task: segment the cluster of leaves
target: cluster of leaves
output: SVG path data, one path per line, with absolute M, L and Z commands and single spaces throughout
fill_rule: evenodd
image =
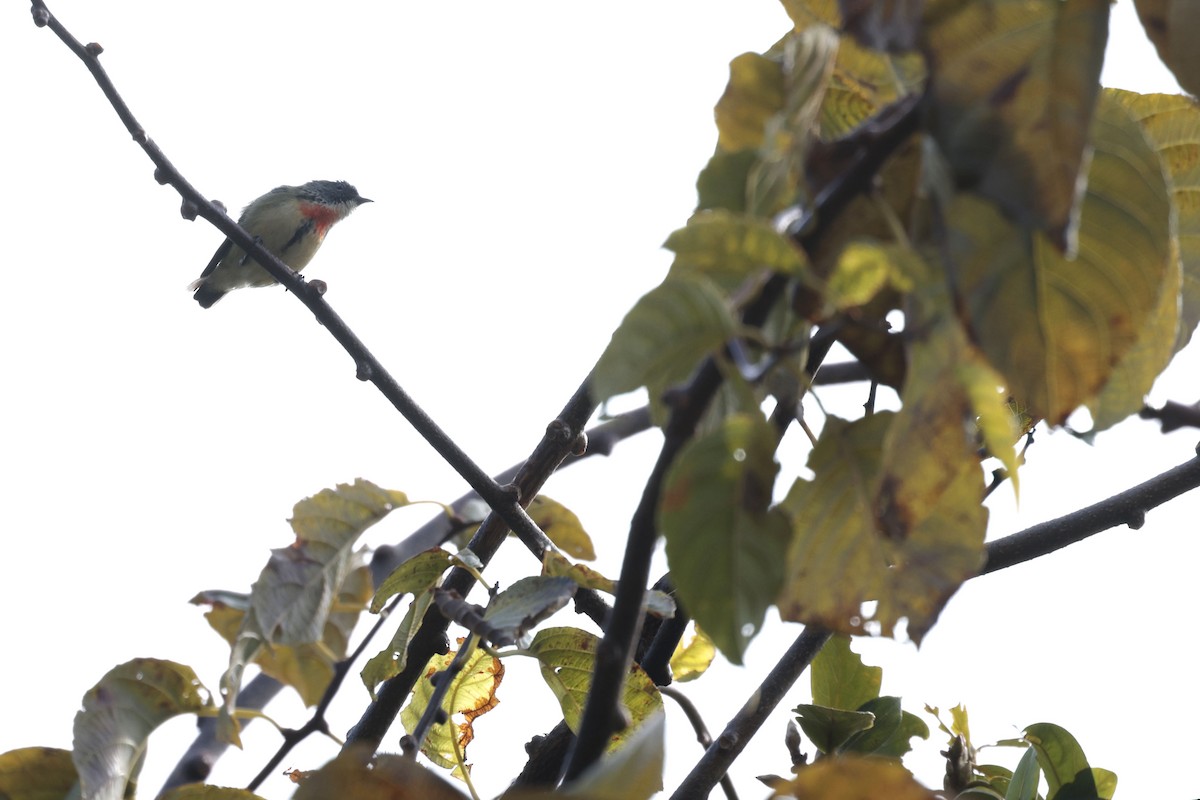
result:
M 915 781 L 899 761 L 911 750 L 911 738 L 929 739 L 930 729 L 920 717 L 902 709 L 900 697 L 881 696 L 882 668 L 867 665 L 851 650 L 849 637 L 835 635 L 813 662 L 811 669 L 812 702 L 794 708 L 798 725 L 817 752 L 812 764 L 799 747 L 800 736 L 795 727 L 789 729 L 788 744 L 793 760 L 792 777 L 766 776 L 759 778 L 776 792 L 772 797 L 849 796 L 855 794 L 929 800 L 935 796 Z M 941 721 L 938 709 L 925 706 L 947 738 L 945 787 L 947 793 L 959 800 L 1037 800 L 1041 774 L 1047 776 L 1048 798 L 1097 798 L 1112 800 L 1117 780 L 1111 771 L 1091 767 L 1078 743 L 1070 733 L 1056 725 L 1041 722 L 1027 727 L 1022 738 L 999 741 L 992 746 L 1021 748 L 1025 751 L 1015 770 L 978 761 L 979 748 L 972 742 L 966 709 L 961 705 L 950 709 L 950 726 Z
M 373 593 L 359 540 L 369 527 L 409 502 L 404 494 L 361 480 L 321 492 L 296 504 L 290 521 L 297 538 L 289 547 L 274 550 L 248 595 L 218 590 L 200 593 L 192 602 L 211 606 L 205 617 L 231 647 L 231 664 L 222 678 L 220 708 L 189 666 L 156 659 L 136 659 L 112 669 L 86 696 L 76 720 L 73 751 L 29 747 L 0 756 L 0 787 L 7 797 L 63 797 L 76 783 L 87 798 L 122 798 L 135 788 L 150 733 L 181 713 L 218 717 L 220 737 L 239 746 L 236 699 L 244 668 L 250 663 L 296 691 L 309 707 L 318 704 L 331 684 L 336 665 L 346 658 L 348 638 L 363 611 L 378 614 L 393 600 L 414 596 L 391 641 L 363 667 L 361 676 L 367 691 L 402 670 L 415 625 L 433 603 L 468 630 L 471 638 L 459 640 L 460 650 L 431 658 L 400 719 L 411 734 L 435 701 L 441 712 L 435 724 L 412 745 L 432 761 L 467 779 L 466 747 L 474 737 L 472 721 L 495 707 L 507 657 L 534 657 L 569 726 L 577 727 L 591 679 L 597 636 L 575 628 L 544 628 L 531 637 L 532 629 L 566 604 L 579 586 L 612 592 L 616 584 L 556 551 L 548 551 L 542 575 L 522 579 L 493 595 L 486 609 L 438 593 L 441 576 L 456 563 L 475 570 L 479 563 L 467 549 L 454 554 L 436 548 L 403 563 Z M 627 681 L 622 707 L 632 724 L 612 742 L 615 750 L 640 731 L 643 722 L 661 716 L 662 698 L 652 680 L 638 668 Z M 534 516 L 561 549 L 592 553 L 591 539 L 572 512 L 544 496 L 533 507 Z M 715 653 L 699 635 L 689 648 L 680 648 L 678 672 L 702 674 Z M 661 743 L 652 748 L 658 755 L 641 766 L 643 782 L 656 782 L 647 795 L 661 788 Z M 647 603 L 651 612 L 669 616 L 675 611 L 670 597 L 654 592 Z M 628 755 L 606 766 L 615 775 L 628 768 Z M 380 772 L 412 777 L 409 767 L 391 766 Z M 343 759 L 326 768 L 340 776 L 348 767 Z M 443 692 L 436 692 L 441 675 L 450 675 Z M 443 796 L 464 797 L 447 785 Z M 661 723 L 652 727 L 661 741 Z
M 1188 98 L 1099 89 L 1098 77 L 1107 38 L 1108 2 L 842 3 L 859 11 L 843 20 L 835 2 L 784 2 L 796 26 L 768 51 L 734 58 L 727 89 L 717 106 L 718 147 L 700 178 L 697 213 L 666 242 L 676 256 L 668 277 L 631 309 L 596 368 L 593 391 L 600 400 L 644 386 L 658 403 L 704 359 L 715 359 L 726 387 L 668 474 L 659 519 L 678 596 L 726 656 L 737 663 L 772 604 L 787 618 L 844 633 L 893 632 L 902 621 L 918 643 L 958 586 L 982 567 L 987 519 L 983 457 L 999 458 L 1016 491 L 1019 435 L 1039 420 L 1056 426 L 1084 407 L 1099 431 L 1138 411 L 1153 380 L 1188 340 L 1200 317 L 1200 260 L 1196 245 L 1200 109 Z M 897 388 L 902 408 L 849 420 L 828 416 L 808 460 L 814 478 L 794 477 L 782 502 L 771 491 L 780 477 L 775 454 L 811 385 L 816 332 L 847 347 L 877 382 Z M 919 130 L 897 148 L 865 191 L 814 241 L 805 240 L 821 193 L 878 142 L 890 109 L 920 95 Z M 769 276 L 787 275 L 791 290 L 762 327 L 747 328 L 738 315 Z

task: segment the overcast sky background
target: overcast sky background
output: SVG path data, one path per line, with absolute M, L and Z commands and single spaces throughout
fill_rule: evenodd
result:
M 79 39 L 104 45 L 103 63 L 143 126 L 192 183 L 235 211 L 271 187 L 318 178 L 349 180 L 374 201 L 337 227 L 306 274 L 329 282 L 328 299 L 397 378 L 481 466 L 496 472 L 525 456 L 591 366 L 629 306 L 662 278 L 670 260 L 659 244 L 695 207 L 694 180 L 716 141 L 711 111 L 737 53 L 768 48 L 788 27 L 775 0 L 470 3 L 161 2 L 57 0 L 50 8 Z M 277 288 L 237 292 L 206 312 L 185 291 L 222 239 L 208 224 L 181 221 L 177 194 L 153 182 L 151 163 L 131 141 L 82 64 L 47 30 L 35 29 L 23 2 L 0 8 L 0 99 L 6 118 L 0 213 L 5 224 L 0 500 L 4 510 L 0 587 L 6 646 L 0 673 L 0 752 L 29 744 L 70 748 L 72 719 L 82 696 L 110 667 L 141 655 L 186 662 L 215 691 L 228 651 L 187 600 L 200 589 L 247 590 L 271 549 L 292 541 L 285 521 L 297 499 L 360 476 L 418 498 L 453 501 L 466 487 L 371 387 L 354 379 L 354 364 L 299 303 Z M 1150 514 L 1142 530 L 1114 529 L 1061 553 L 966 584 L 921 647 L 888 640 L 856 644 L 910 710 L 967 702 L 977 742 L 1016 737 L 1027 724 L 1050 720 L 1075 733 L 1092 763 L 1119 773 L 1119 798 L 1184 797 L 1200 794 L 1194 761 L 1195 570 L 1200 497 L 1194 493 Z M 996 538 L 1104 498 L 1190 458 L 1196 431 L 1161 435 L 1154 424 L 1131 419 L 1088 447 L 1066 434 L 1040 432 L 1023 473 L 1019 514 L 1006 487 L 995 494 L 990 535 Z M 652 432 L 552 479 L 545 492 L 576 510 L 599 545 L 598 568 L 616 577 L 630 514 L 662 440 Z M 497 710 L 479 720 L 469 754 L 482 792 L 497 794 L 524 761 L 523 742 L 551 727 L 559 714 L 532 661 L 510 659 Z M 746 669 L 724 666 L 687 688 L 717 733 L 800 629 L 773 622 L 752 646 Z M 1177 91 L 1125 0 L 1115 5 L 1105 84 L 1141 91 Z M 732 773 L 743 797 L 765 796 L 752 777 L 789 768 L 781 738 L 790 708 L 808 698 L 806 675 Z M 274 729 L 256 722 L 213 773 L 213 782 L 244 787 L 278 745 Z M 141 786 L 152 797 L 192 734 L 193 721 L 181 718 L 154 736 Z M 1151 401 L 1196 401 L 1200 358 L 1193 344 L 1157 385 Z M 668 700 L 669 787 L 701 753 L 681 716 Z M 398 540 L 430 515 L 420 507 L 398 511 L 366 537 L 371 546 Z M 342 690 L 331 727 L 342 734 L 368 701 L 354 676 Z M 927 786 L 941 786 L 938 733 L 910 763 Z M 336 752 L 328 741 L 309 740 L 284 766 L 313 769 Z M 853 416 L 864 399 L 865 387 L 821 390 L 825 405 Z M 516 546 L 496 566 L 500 580 L 537 566 Z M 269 709 L 283 724 L 298 725 L 308 716 L 290 696 Z M 782 491 L 803 467 L 803 453 L 783 463 Z M 278 777 L 259 792 L 286 797 L 290 784 Z M 987 756 L 1012 767 L 1016 751 Z M 569 613 L 549 624 L 579 624 Z M 398 725 L 384 746 L 397 749 Z

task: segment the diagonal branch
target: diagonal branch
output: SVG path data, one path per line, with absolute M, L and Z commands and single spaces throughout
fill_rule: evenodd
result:
M 618 715 L 618 702 L 641 621 L 641 608 L 649 574 L 649 563 L 659 534 L 655 523 L 663 479 L 684 444 L 692 437 L 699 421 L 723 381 L 715 357 L 708 358 L 678 398 L 665 430 L 665 440 L 633 517 L 611 620 L 596 654 L 593 680 L 564 778 L 574 779 L 601 756 L 612 734 L 623 724 Z M 918 129 L 923 96 L 912 95 L 883 110 L 875 124 L 867 128 L 870 135 L 857 141 L 847 166 L 787 226 L 788 234 L 798 246 L 811 253 L 832 224 L 853 199 L 870 188 L 875 175 L 890 155 Z M 788 283 L 782 275 L 774 275 L 742 315 L 747 326 L 760 326 Z
M 994 541 L 987 545 L 988 562 L 981 574 L 993 572 L 1042 556 L 1107 529 L 1126 524 L 1135 529 L 1141 526 L 1146 512 L 1200 485 L 1200 450 L 1198 446 L 1198 456 L 1132 488 L 1085 508 Z M 828 633 L 809 625 L 804 630 L 739 712 L 730 721 L 723 732 L 672 795 L 672 800 L 707 796 L 786 693 L 807 667 L 828 638 Z
M 155 177 L 160 183 L 171 185 L 183 197 L 183 215 L 190 219 L 200 215 L 251 256 L 274 278 L 295 295 L 342 346 L 355 362 L 359 379 L 372 382 L 403 416 L 505 522 L 517 535 L 528 542 L 546 541 L 544 535 L 525 512 L 515 491 L 492 480 L 414 401 L 323 298 L 323 283 L 310 283 L 280 260 L 230 218 L 221 208 L 207 199 L 189 183 L 148 136 L 118 92 L 97 58 L 104 50 L 97 44 L 83 45 L 52 15 L 43 0 L 32 0 L 32 12 L 35 25 L 49 28 L 83 61 L 127 129 L 156 167 Z
M 1127 490 L 1087 507 L 988 543 L 986 565 L 981 574 L 995 572 L 1043 556 L 1108 529 L 1124 524 L 1137 531 L 1143 524 L 1146 512 L 1200 485 L 1200 453 L 1198 456 Z

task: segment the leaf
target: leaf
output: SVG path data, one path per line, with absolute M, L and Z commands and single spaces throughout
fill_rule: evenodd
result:
M 783 556 L 787 547 L 787 519 L 776 509 L 768 508 L 778 467 L 774 459 L 776 432 L 758 413 L 731 415 L 718 429 L 693 440 L 683 448 L 665 477 L 658 521 L 666 540 L 666 553 L 679 599 L 725 656 L 740 665 L 747 645 L 761 626 L 767 608 L 772 604 L 782 578 Z
M 784 76 L 782 64 L 766 56 L 753 53 L 743 53 L 730 62 L 730 79 L 722 96 L 716 104 L 715 114 L 718 131 L 718 146 L 727 153 L 745 149 L 757 149 L 763 145 L 766 123 L 784 107 Z
M 154 659 L 135 659 L 111 669 L 83 698 L 82 709 L 75 715 L 74 728 L 73 760 L 78 773 L 82 796 L 94 800 L 121 800 L 143 759 L 148 736 L 165 721 L 182 714 L 194 714 L 212 705 L 209 695 L 190 667 L 169 661 Z
M 949 261 L 957 273 L 965 318 L 976 344 L 1005 379 L 1011 395 L 1033 416 L 1060 425 L 1076 407 L 1091 400 L 1101 390 L 1117 362 L 1131 349 L 1158 302 L 1174 255 L 1171 242 L 1171 205 L 1158 158 L 1136 123 L 1113 101 L 1102 102 L 1098 107 L 1094 129 L 1095 150 L 1079 230 L 1079 257 L 1072 261 L 1061 256 L 1041 234 L 1025 235 L 1006 221 L 995 207 L 969 195 L 959 195 L 947 213 Z
M 865 305 L 887 286 L 891 285 L 904 290 L 911 289 L 911 281 L 896 262 L 901 251 L 895 246 L 882 246 L 868 241 L 856 241 L 848 244 L 842 251 L 825 287 L 825 299 L 827 304 L 837 311 Z
M 1024 738 L 1036 750 L 1038 763 L 1046 776 L 1049 789 L 1047 800 L 1080 800 L 1100 797 L 1092 769 L 1076 739 L 1064 729 L 1051 723 L 1037 723 L 1026 728 Z M 1115 775 L 1111 788 L 1115 789 Z
M 374 701 L 376 687 L 384 681 L 399 674 L 407 666 L 408 647 L 417 632 L 426 612 L 433 602 L 432 591 L 427 590 L 416 595 L 387 647 L 369 659 L 359 675 Z
M 780 234 L 772 223 L 724 211 L 703 211 L 694 215 L 684 228 L 675 231 L 666 240 L 663 247 L 675 253 L 670 275 L 683 277 L 697 275 L 709 278 L 723 288 L 732 291 L 758 272 L 768 270 L 789 275 L 801 275 L 806 268 L 806 260 L 802 252 Z
M 1200 55 L 1195 48 L 1194 33 L 1200 26 L 1200 6 L 1192 0 L 1135 0 L 1135 6 L 1148 38 L 1153 42 L 1160 58 L 1170 69 L 1181 86 L 1192 95 L 1200 94 Z
M 1200 321 L 1200 139 L 1196 136 L 1200 126 L 1200 109 L 1192 99 L 1178 95 L 1152 94 L 1146 95 L 1106 88 L 1104 95 L 1128 110 L 1156 149 L 1170 179 L 1171 196 L 1177 217 L 1176 233 L 1182 270 L 1182 302 L 1178 310 L 1179 330 L 1172 352 L 1178 352 L 1189 342 Z
M 846 756 L 837 758 L 822 759 L 800 770 L 796 776 L 775 789 L 772 798 L 792 797 L 807 800 L 843 800 L 847 798 L 886 798 L 890 800 L 937 800 L 937 796 L 917 783 L 908 771 L 898 764 L 884 760 L 861 757 Z
M 495 646 L 505 646 L 515 644 L 526 637 L 527 633 L 540 622 L 546 619 L 565 606 L 574 595 L 578 587 L 571 578 L 561 577 L 530 576 L 518 580 L 491 600 L 483 617 L 493 630 L 489 637 Z
M 870 729 L 875 723 L 875 715 L 869 712 L 850 711 L 809 704 L 802 704 L 793 709 L 797 716 L 797 721 L 807 737 L 822 754 L 831 755 L 839 752 L 845 743 L 858 733 Z
M 812 699 L 814 704 L 849 711 L 856 711 L 867 702 L 878 698 L 882 680 L 882 668 L 865 665 L 859 655 L 850 649 L 850 637 L 841 635 L 833 635 L 812 661 L 810 673 Z
M 1173 256 L 1170 260 L 1157 306 L 1145 321 L 1138 333 L 1136 342 L 1117 364 L 1103 390 L 1089 405 L 1095 431 L 1104 430 L 1140 410 L 1153 383 L 1178 351 L 1188 343 L 1200 319 L 1200 201 L 1200 145 L 1195 134 L 1200 128 L 1200 111 L 1190 99 L 1175 95 L 1143 95 L 1106 88 L 1103 99 L 1120 105 L 1132 115 L 1157 152 L 1168 175 L 1176 223 L 1172 228 Z
M 943 150 L 961 187 L 970 187 L 992 200 L 1023 227 L 1043 231 L 1058 252 L 1073 253 L 1076 211 L 1087 161 L 1088 134 L 1099 88 L 1099 76 L 1107 40 L 1109 0 L 998 0 L 990 3 L 943 3 L 927 14 L 925 51 L 930 59 L 935 108 L 932 132 Z
M 688 639 L 679 641 L 669 663 L 673 680 L 678 683 L 688 682 L 699 678 L 710 666 L 715 656 L 716 650 L 711 640 L 700 628 L 694 627 L 693 635 Z
M 219 684 L 224 701 L 218 716 L 218 738 L 240 746 L 235 714 L 237 696 L 245 668 L 266 644 L 303 645 L 323 641 L 336 596 L 352 571 L 360 567 L 361 557 L 355 555 L 354 546 L 363 532 L 398 507 L 409 504 L 403 492 L 385 490 L 360 478 L 352 484 L 341 484 L 297 503 L 290 521 L 297 540 L 288 548 L 275 549 L 251 590 L 248 612 L 231 650 L 229 665 Z
M 0 797 L 13 800 L 64 800 L 78 781 L 71 751 L 45 747 L 28 747 L 13 750 L 0 754 Z
M 550 577 L 567 577 L 582 587 L 604 592 L 615 596 L 619 584 L 584 564 L 573 564 L 560 554 L 547 550 L 543 558 L 543 575 Z M 645 610 L 652 615 L 664 618 L 674 617 L 676 609 L 675 602 L 671 596 L 659 590 L 650 590 L 645 593 Z
M 391 598 L 398 595 L 412 594 L 416 596 L 436 586 L 442 575 L 451 564 L 452 558 L 450 554 L 438 547 L 419 554 L 401 564 L 384 580 L 376 591 L 370 605 L 370 612 L 377 615 Z
M 558 700 L 565 721 L 572 731 L 577 731 L 590 688 L 599 638 L 582 630 L 564 627 L 544 629 L 538 632 L 527 650 L 539 660 L 543 678 Z M 655 684 L 640 667 L 635 665 L 626 676 L 620 701 L 630 725 L 612 736 L 610 749 L 616 748 L 629 739 L 641 724 L 662 709 L 662 698 Z
M 758 153 L 754 150 L 741 150 L 734 153 L 728 153 L 718 150 L 710 159 L 697 177 L 697 187 L 698 199 L 697 212 L 707 210 L 722 209 L 739 214 L 747 210 L 747 185 L 751 169 L 758 163 Z
M 877 115 L 882 109 L 907 95 L 920 91 L 926 79 L 924 60 L 916 53 L 889 55 L 860 44 L 851 37 L 842 36 L 836 59 L 820 111 L 820 139 L 824 142 L 832 142 L 851 134 L 861 125 Z
M 927 740 L 929 736 L 929 728 L 924 722 L 914 715 L 901 709 L 900 697 L 878 697 L 863 704 L 858 710 L 875 714 L 875 722 L 872 727 L 853 736 L 843 745 L 842 752 L 899 759 L 912 750 L 910 739 L 915 736 Z
M 1004 800 L 1036 800 L 1041 772 L 1038 766 L 1036 754 L 1033 748 L 1028 748 L 1021 758 L 1009 781 Z
M 292 645 L 277 645 L 270 648 L 255 648 L 249 658 L 267 674 L 279 681 L 296 689 L 304 703 L 310 707 L 319 702 L 333 676 L 335 664 L 346 656 L 349 637 L 371 593 L 370 569 L 360 565 L 346 577 L 326 624 L 322 641 Z M 208 604 L 212 607 L 205 615 L 207 621 L 231 646 L 239 641 L 239 637 L 245 630 L 246 613 L 251 602 L 248 595 L 229 592 L 201 592 L 190 601 L 195 605 Z
M 388 754 L 371 757 L 371 753 L 363 754 L 352 747 L 319 769 L 305 773 L 293 798 L 297 800 L 327 800 L 332 797 L 341 800 L 468 800 L 466 796 L 433 772 L 409 758 Z
M 651 715 L 630 738 L 628 746 L 608 754 L 581 774 L 576 780 L 563 786 L 556 794 L 568 797 L 584 798 L 588 800 L 647 800 L 663 789 L 665 714 L 660 711 Z
M 451 684 L 441 704 L 449 722 L 432 726 L 420 749 L 433 763 L 448 769 L 458 766 L 455 756 L 455 742 L 466 766 L 466 747 L 474 739 L 473 720 L 494 708 L 498 703 L 496 691 L 504 675 L 504 665 L 482 648 L 476 647 L 470 654 Z M 430 659 L 423 677 L 416 682 L 410 701 L 401 712 L 400 717 L 405 730 L 412 734 L 431 700 L 435 687 L 431 678 L 438 672 L 443 680 L 445 671 L 457 653 L 453 651 L 444 655 L 435 655 Z
M 395 509 L 409 504 L 402 492 L 381 489 L 368 481 L 357 479 L 354 484 L 340 484 L 334 489 L 326 489 L 296 504 L 291 523 L 298 539 L 291 547 L 273 550 L 271 558 L 252 588 L 251 603 L 262 630 L 272 643 L 288 644 L 317 641 L 321 636 L 334 593 L 350 568 L 352 548 L 363 532 Z
M 818 624 L 843 633 L 861 632 L 869 618 L 862 604 L 873 599 L 878 603 L 874 616 L 887 636 L 900 619 L 907 617 L 909 634 L 916 642 L 934 621 L 942 605 L 962 580 L 980 568 L 986 511 L 979 506 L 982 486 L 978 469 L 959 469 L 936 499 L 913 500 L 922 507 L 899 528 L 880 519 L 896 508 L 897 498 L 911 495 L 895 474 L 884 474 L 882 459 L 886 439 L 899 418 L 891 412 L 881 412 L 853 423 L 830 416 L 808 463 L 816 475 L 813 481 L 797 480 L 782 505 L 793 517 L 793 540 L 787 557 L 788 577 L 779 599 L 780 613 L 786 619 Z
M 561 504 L 543 495 L 537 495 L 527 509 L 530 516 L 553 543 L 559 548 L 574 558 L 585 560 L 594 560 L 596 556 L 591 538 L 584 529 L 578 517 L 570 510 Z
M 664 387 L 683 380 L 693 371 L 697 363 L 722 345 L 734 332 L 734 320 L 716 288 L 710 281 L 697 278 L 670 278 L 641 298 L 625 317 L 594 369 L 591 384 L 592 399 L 598 402 L 643 386 Z

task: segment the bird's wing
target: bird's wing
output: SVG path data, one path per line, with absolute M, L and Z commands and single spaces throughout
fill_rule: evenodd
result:
M 201 274 L 200 279 L 204 278 L 211 274 L 222 260 L 227 256 L 233 246 L 233 242 L 227 238 L 218 249 L 210 261 Z

